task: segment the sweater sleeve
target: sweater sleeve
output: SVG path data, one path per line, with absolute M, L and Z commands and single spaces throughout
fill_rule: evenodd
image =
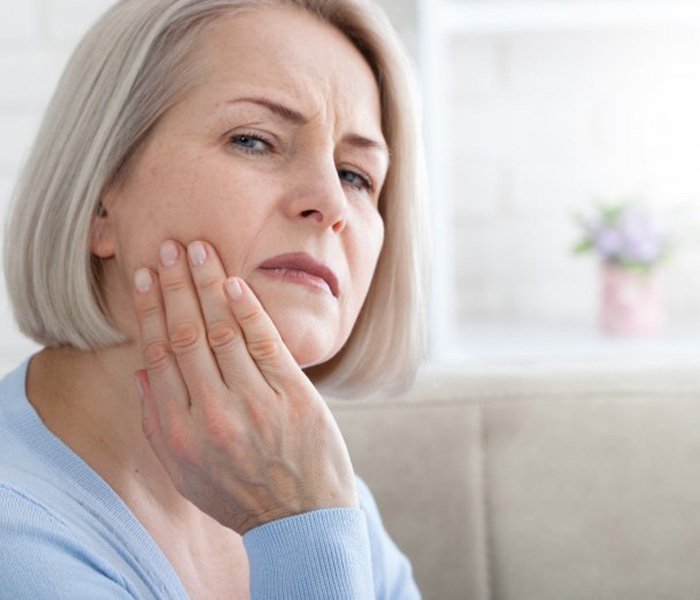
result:
M 243 539 L 248 555 L 250 567 L 250 586 L 251 600 L 364 600 L 373 598 L 372 566 L 366 518 L 360 509 L 332 508 L 318 510 L 278 520 L 255 528 L 245 534 Z
M 366 485 L 358 480 L 361 509 L 322 509 L 274 521 L 249 531 L 243 538 L 249 558 L 251 600 L 371 600 L 420 600 L 420 595 L 413 579 L 409 562 L 399 551 L 383 528 L 377 507 Z
M 90 598 L 96 600 L 134 600 L 135 596 L 131 594 L 119 575 L 113 572 L 96 557 L 75 541 L 63 523 L 43 507 L 17 490 L 0 484 L 0 569 L 0 600 L 77 600 Z

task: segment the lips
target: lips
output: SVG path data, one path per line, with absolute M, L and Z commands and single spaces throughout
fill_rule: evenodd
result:
M 289 253 L 276 256 L 263 262 L 258 268 L 281 277 L 299 281 L 300 283 L 318 281 L 320 280 L 324 282 L 334 297 L 338 297 L 339 291 L 339 285 L 338 280 L 333 271 L 325 265 L 317 261 L 310 255 L 306 253 Z

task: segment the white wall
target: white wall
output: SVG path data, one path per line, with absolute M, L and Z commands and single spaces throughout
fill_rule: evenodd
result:
M 599 274 L 593 257 L 572 257 L 569 251 L 579 235 L 571 217 L 595 198 L 612 200 L 635 195 L 681 218 L 687 243 L 664 272 L 672 326 L 683 328 L 700 326 L 700 255 L 697 226 L 700 204 L 700 37 L 698 28 L 651 28 L 456 35 L 449 42 L 448 88 L 451 119 L 448 143 L 454 165 L 452 177 L 454 226 L 458 229 L 454 278 L 457 320 L 463 332 L 485 323 L 554 327 L 595 327 Z
M 20 166 L 35 135 L 41 116 L 68 56 L 82 33 L 109 3 L 105 0 L 1 0 L 0 5 L 0 125 L 0 210 L 4 218 L 10 194 Z M 0 284 L 0 375 L 38 347 L 18 333 L 11 318 L 3 280 Z

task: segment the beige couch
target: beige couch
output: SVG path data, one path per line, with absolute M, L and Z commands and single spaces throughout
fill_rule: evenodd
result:
M 700 369 L 602 370 L 526 370 L 486 374 L 451 368 L 426 372 L 409 396 L 369 402 L 330 402 L 359 473 L 373 489 L 388 529 L 411 560 L 425 600 L 682 600 L 700 598 Z

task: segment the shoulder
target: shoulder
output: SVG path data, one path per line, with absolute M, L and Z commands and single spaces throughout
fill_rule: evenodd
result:
M 361 478 L 356 477 L 360 506 L 366 517 L 371 551 L 375 590 L 377 598 L 410 600 L 419 599 L 420 595 L 414 581 L 410 562 L 400 550 L 384 527 L 379 508 L 369 487 Z
M 32 357 L 31 356 L 26 358 L 20 363 L 10 370 L 6 371 L 4 375 L 0 376 L 0 399 L 7 397 L 14 397 L 24 395 L 26 378 L 28 367 Z
M 3 594 L 18 600 L 28 599 L 39 600 L 54 598 L 59 599 L 81 597 L 120 599 L 132 598 L 119 574 L 108 568 L 79 541 L 61 517 L 48 506 L 22 489 L 0 482 L 0 537 L 4 541 L 0 547 L 0 579 L 3 583 Z
M 58 515 L 50 510 L 46 505 L 22 488 L 7 482 L 0 481 L 0 530 L 5 534 L 27 535 L 32 531 L 48 525 L 54 529 L 64 527 L 65 523 Z
M 358 476 L 355 476 L 358 494 L 361 508 L 367 513 L 371 513 L 371 517 L 379 518 L 379 511 L 374 497 L 369 487 L 363 479 Z

